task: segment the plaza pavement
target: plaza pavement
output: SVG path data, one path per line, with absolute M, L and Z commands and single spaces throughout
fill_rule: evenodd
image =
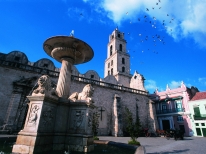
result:
M 145 147 L 146 151 L 147 154 L 206 154 L 206 138 L 204 137 L 185 137 L 184 140 L 178 140 L 176 141 L 172 138 L 169 140 L 163 137 L 147 137 L 149 138 L 144 137 L 140 137 L 136 139 L 141 143 L 141 145 Z M 99 136 L 99 139 L 102 140 L 106 140 L 123 143 L 127 143 L 130 138 L 128 137 L 123 137 Z
M 136 139 L 141 143 L 141 145 L 145 147 L 146 151 L 147 154 L 206 154 L 206 137 L 185 137 L 184 140 L 178 140 L 176 141 L 172 138 L 169 140 L 163 137 L 147 137 L 149 138 L 144 137 L 140 137 Z M 121 137 L 103 136 L 99 136 L 100 141 L 101 140 L 114 141 L 114 142 L 127 143 L 130 139 L 130 137 Z M 0 141 L 5 139 L 15 141 L 16 139 L 16 135 L 0 135 Z

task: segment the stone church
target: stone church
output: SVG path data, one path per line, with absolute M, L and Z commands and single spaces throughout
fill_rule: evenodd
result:
M 143 128 L 149 128 L 149 131 L 154 133 L 158 126 L 154 105 L 148 96 L 148 93 L 144 87 L 144 76 L 135 71 L 133 75 L 130 72 L 130 56 L 126 51 L 126 41 L 124 38 L 124 34 L 117 29 L 115 29 L 109 37 L 109 42 L 107 46 L 107 58 L 105 61 L 104 78 L 100 78 L 97 72 L 93 70 L 89 70 L 84 74 L 80 74 L 76 67 L 73 66 L 72 71 L 70 92 L 81 92 L 83 88 L 86 84 L 92 84 L 95 90 L 93 95 L 95 104 L 99 113 L 99 126 L 98 135 L 104 135 L 123 136 L 126 134 L 125 107 L 127 107 L 132 113 L 134 118 L 139 117 Z M 0 102 L 1 106 L 0 111 L 0 131 L 3 133 L 14 132 L 14 133 L 19 131 L 23 128 L 28 108 L 29 101 L 26 96 L 31 95 L 31 93 L 36 87 L 38 78 L 42 75 L 49 75 L 52 80 L 52 85 L 55 89 L 56 86 L 60 70 L 54 66 L 54 64 L 50 59 L 43 58 L 35 62 L 30 62 L 25 54 L 19 51 L 13 51 L 7 54 L 0 53 Z

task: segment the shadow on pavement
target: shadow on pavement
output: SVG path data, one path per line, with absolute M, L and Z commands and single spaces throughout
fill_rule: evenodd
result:
M 170 154 L 183 153 L 190 151 L 189 149 L 184 149 L 186 150 L 176 150 L 170 151 L 166 152 L 168 151 L 162 152 L 148 153 L 146 154 Z

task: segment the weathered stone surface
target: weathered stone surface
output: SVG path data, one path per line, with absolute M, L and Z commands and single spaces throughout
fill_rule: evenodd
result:
M 25 145 L 14 145 L 12 151 L 12 153 L 16 153 L 27 154 L 32 154 L 33 152 L 33 148 L 30 149 L 30 147 Z

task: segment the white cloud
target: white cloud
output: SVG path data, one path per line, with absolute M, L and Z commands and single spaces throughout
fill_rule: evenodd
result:
M 170 89 L 174 89 L 180 87 L 181 86 L 181 82 L 183 81 L 172 81 L 168 84 Z
M 152 80 L 145 80 L 145 86 L 146 90 L 150 91 L 150 93 L 153 93 L 156 89 L 160 90 L 159 89 L 156 84 L 156 81 Z
M 128 20 L 129 21 L 138 22 L 137 18 L 144 13 L 144 14 L 148 14 L 151 18 L 155 17 L 157 21 L 161 22 L 161 24 L 164 19 L 167 23 L 173 20 L 169 25 L 168 23 L 166 30 L 168 34 L 172 36 L 176 40 L 178 40 L 186 37 L 193 38 L 195 42 L 202 46 L 202 47 L 206 47 L 206 42 L 204 41 L 206 38 L 206 27 L 205 29 L 206 21 L 206 0 L 172 0 L 174 1 L 168 0 L 163 0 L 157 5 L 155 4 L 159 1 L 155 0 L 101 0 L 95 3 L 106 12 L 107 12 L 107 16 L 117 24 L 121 25 L 122 21 Z M 82 1 L 94 4 L 94 2 L 90 0 L 84 0 Z M 146 10 L 148 7 L 149 11 Z M 154 9 L 151 8 L 154 7 Z
M 199 78 L 198 81 L 202 84 L 206 85 L 206 77 L 202 77 L 204 78 Z

